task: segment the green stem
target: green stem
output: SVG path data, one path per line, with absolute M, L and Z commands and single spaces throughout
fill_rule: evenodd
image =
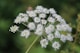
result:
M 28 53 L 29 51 L 35 43 L 39 38 L 41 36 L 37 36 L 35 39 L 26 51 L 25 53 Z
M 76 32 L 75 37 L 74 43 L 76 43 L 76 42 L 78 38 L 78 32 Z

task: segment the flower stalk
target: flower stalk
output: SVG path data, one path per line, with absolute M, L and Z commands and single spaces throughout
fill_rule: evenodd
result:
M 25 53 L 28 53 L 32 47 L 36 42 L 39 38 L 41 36 L 37 36 L 32 43 L 28 48 Z

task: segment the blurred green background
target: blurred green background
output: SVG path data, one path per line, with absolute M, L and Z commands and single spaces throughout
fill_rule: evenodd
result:
M 26 12 L 26 10 L 28 6 L 32 6 L 33 8 L 38 5 L 41 5 L 48 8 L 54 8 L 57 12 L 59 14 L 65 19 L 67 23 L 68 23 L 72 26 L 73 30 L 72 32 L 73 36 L 75 34 L 77 30 L 76 25 L 77 27 L 77 23 L 76 20 L 78 20 L 77 15 L 78 14 L 80 13 L 80 0 L 0 0 L 0 53 L 25 53 L 26 50 L 31 43 L 34 39 L 36 37 L 33 37 L 33 36 L 28 39 L 26 39 L 22 37 L 20 37 L 20 33 L 18 32 L 14 34 L 10 32 L 9 33 L 9 28 L 12 24 L 13 26 L 13 22 L 17 15 L 21 12 Z M 54 49 L 49 46 L 45 49 L 41 48 L 38 40 L 29 52 L 30 53 L 80 53 L 80 39 L 78 39 L 78 41 L 74 44 L 73 45 L 74 41 L 72 42 L 68 42 L 63 44 L 60 50 L 56 51 L 54 51 Z M 80 34 L 78 34 L 79 35 L 80 37 Z

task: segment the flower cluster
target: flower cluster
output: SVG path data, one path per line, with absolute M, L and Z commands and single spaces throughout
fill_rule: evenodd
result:
M 52 47 L 56 50 L 60 48 L 61 47 L 60 42 L 66 43 L 64 42 L 69 41 L 73 41 L 73 37 L 71 35 L 72 28 L 70 27 L 60 15 L 58 15 L 54 9 L 55 8 L 52 8 L 48 9 L 42 6 L 38 6 L 34 9 L 36 10 L 27 10 L 26 13 L 19 13 L 19 14 L 14 21 L 15 24 L 22 24 L 27 28 L 22 31 L 21 32 L 21 36 L 24 37 L 28 38 L 31 34 L 32 31 L 35 35 L 42 37 L 41 38 L 40 43 L 42 48 L 46 48 L 47 46 L 47 44 L 48 46 L 50 41 L 52 43 Z M 14 33 L 17 31 L 19 31 L 19 26 L 15 25 L 11 27 L 10 26 L 10 31 Z

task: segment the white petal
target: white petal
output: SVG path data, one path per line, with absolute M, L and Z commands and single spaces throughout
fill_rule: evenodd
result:
M 16 25 L 12 26 L 11 26 L 9 31 L 13 32 L 14 34 L 17 30 L 18 32 L 19 27 Z
M 53 42 L 52 46 L 55 50 L 59 49 L 61 45 L 60 46 L 59 42 L 55 42 L 57 41 Z
M 35 30 L 36 27 L 34 22 L 30 22 L 29 24 L 28 22 L 28 28 L 31 30 Z
M 30 35 L 30 31 L 26 29 L 21 32 L 21 36 L 28 38 Z

